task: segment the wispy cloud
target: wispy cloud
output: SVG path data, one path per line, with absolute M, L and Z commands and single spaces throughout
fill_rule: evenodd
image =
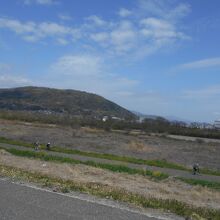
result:
M 205 88 L 201 89 L 187 90 L 183 92 L 183 96 L 184 98 L 193 99 L 198 99 L 198 100 L 216 97 L 216 98 L 220 96 L 220 85 L 214 85 L 216 86 L 212 86 Z
M 62 74 L 60 75 L 79 77 L 92 76 L 96 76 L 101 74 L 103 66 L 102 65 L 103 60 L 99 57 L 90 55 L 68 55 L 60 58 L 59 58 L 57 62 L 51 66 L 52 70 L 53 73 Z
M 220 57 L 214 57 L 216 58 L 211 58 L 199 60 L 183 64 L 178 67 L 181 69 L 194 69 L 207 68 L 216 67 L 220 67 Z
M 70 44 L 73 39 L 79 42 L 86 42 L 87 46 L 105 54 L 115 56 L 121 56 L 135 58 L 141 58 L 171 45 L 174 46 L 176 42 L 177 42 L 189 39 L 188 35 L 181 29 L 181 18 L 187 15 L 190 11 L 190 7 L 188 4 L 178 3 L 173 4 L 173 1 L 143 0 L 139 0 L 137 6 L 131 9 L 121 8 L 118 13 L 118 17 L 107 20 L 102 17 L 97 15 L 92 15 L 82 19 L 82 23 L 73 25 L 75 26 L 65 25 L 54 22 L 45 22 L 37 23 L 32 21 L 24 22 L 14 19 L 0 17 L 0 29 L 4 28 L 14 32 L 25 40 L 31 42 L 37 42 L 41 40 L 46 40 L 46 38 L 54 38 L 59 44 L 64 45 Z M 50 4 L 55 1 L 49 0 L 34 0 L 41 4 L 45 3 Z M 60 15 L 60 19 L 66 21 L 70 19 L 70 16 Z
M 100 17 L 96 15 L 92 15 L 88 17 L 85 19 L 89 22 L 91 22 L 91 26 L 92 25 L 100 27 L 103 26 L 107 24 L 107 22 Z
M 105 49 L 107 48 L 110 53 L 118 55 L 125 55 L 129 53 L 130 55 L 139 56 L 137 55 L 145 56 L 167 46 L 172 43 L 172 44 L 176 41 L 189 39 L 187 35 L 180 31 L 178 29 L 176 25 L 166 20 L 152 17 L 148 17 L 137 21 L 132 21 L 128 19 L 117 22 L 108 29 L 106 31 L 105 27 L 99 31 L 90 34 L 90 38 L 93 40 Z
M 58 16 L 61 20 L 66 21 L 71 21 L 72 19 L 72 17 L 70 15 L 62 13 L 63 14 L 59 14 Z
M 80 90 L 89 91 L 94 93 L 101 94 L 108 98 L 113 98 L 119 93 L 125 91 L 129 91 L 135 88 L 139 83 L 138 81 L 128 78 L 122 77 L 108 69 L 107 64 L 101 56 L 92 54 L 76 54 L 74 55 L 66 55 L 59 58 L 56 62 L 51 65 L 45 80 L 41 80 L 41 84 L 48 86 L 63 88 L 72 88 Z
M 125 8 L 121 8 L 118 13 L 119 15 L 120 16 L 124 18 L 125 17 L 127 17 L 133 14 L 133 12 L 132 11 Z
M 121 8 L 118 13 L 120 19 L 108 22 L 106 20 L 104 25 L 90 34 L 90 38 L 93 40 L 106 50 L 115 55 L 125 55 L 129 54 L 129 56 L 142 57 L 155 52 L 167 46 L 174 45 L 178 41 L 191 39 L 188 35 L 182 31 L 180 22 L 183 17 L 188 15 L 191 9 L 189 4 L 185 4 L 183 3 L 177 4 L 173 1 L 143 0 L 139 0 L 136 7 L 131 9 Z
M 2 63 L 0 63 L 0 86 L 1 88 L 5 88 L 21 86 L 29 85 L 31 84 L 31 80 L 30 80 L 24 76 L 23 76 L 20 74 L 14 74 L 12 69 L 13 69 L 11 65 Z
M 138 8 L 141 14 L 142 13 L 148 14 L 148 16 L 160 17 L 166 20 L 173 20 L 173 22 L 176 22 L 183 17 L 184 17 L 190 13 L 191 9 L 190 5 L 187 3 L 182 3 L 176 4 L 176 1 L 170 0 L 165 0 L 167 1 L 161 0 L 139 0 L 139 3 Z
M 0 28 L 4 28 L 14 32 L 18 35 L 19 35 L 25 40 L 31 42 L 36 42 L 43 39 L 50 37 L 52 37 L 56 39 L 67 38 L 71 41 L 71 40 L 79 37 L 79 30 L 53 22 L 46 22 L 38 23 L 30 21 L 28 22 L 22 22 L 18 20 L 14 19 L 6 18 L 0 18 Z
M 60 3 L 56 0 L 23 0 L 24 4 L 29 5 L 33 4 L 46 5 L 52 5 Z
M 4 75 L 0 75 L 0 87 L 2 88 L 17 87 L 22 86 L 26 86 L 31 84 L 31 81 L 29 79 L 22 77 L 18 75 L 14 75 L 2 74 Z
M 143 28 L 142 27 L 141 32 L 144 36 L 153 38 L 155 41 L 160 40 L 181 39 L 187 39 L 187 36 L 181 32 L 177 31 L 177 29 L 174 24 L 162 19 L 152 18 L 154 17 L 151 17 L 144 19 L 140 22 Z

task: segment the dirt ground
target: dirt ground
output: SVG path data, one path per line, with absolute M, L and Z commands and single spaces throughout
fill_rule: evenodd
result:
M 96 129 L 84 128 L 74 129 L 69 127 L 65 127 L 52 125 L 36 124 L 4 120 L 0 120 L 0 137 L 4 137 L 12 139 L 25 141 L 33 143 L 33 142 L 38 141 L 43 144 L 49 142 L 53 145 L 86 151 L 90 151 L 104 153 L 109 153 L 118 155 L 129 156 L 145 159 L 165 159 L 168 161 L 185 165 L 190 167 L 195 163 L 199 163 L 201 167 L 212 169 L 220 170 L 220 143 L 216 143 L 205 141 L 197 141 L 197 139 L 191 140 L 178 140 L 173 138 L 169 138 L 146 134 L 139 134 L 138 132 L 134 132 L 131 134 L 124 134 L 118 131 L 112 132 L 107 132 Z
M 98 183 L 110 186 L 111 187 L 119 189 L 124 189 L 129 192 L 136 193 L 144 196 L 148 198 L 174 199 L 180 201 L 199 207 L 204 207 L 209 208 L 220 209 L 220 192 L 201 187 L 195 186 L 191 186 L 171 178 L 160 182 L 155 182 L 145 177 L 137 175 L 131 175 L 119 173 L 115 173 L 108 171 L 83 165 L 78 165 L 62 164 L 24 158 L 14 156 L 2 150 L 0 152 L 0 164 L 15 167 L 20 168 L 27 171 L 36 172 L 47 175 L 52 177 L 56 177 L 81 183 Z

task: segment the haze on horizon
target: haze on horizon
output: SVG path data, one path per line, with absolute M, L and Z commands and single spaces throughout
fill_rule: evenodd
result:
M 119 0 L 115 1 L 91 0 L 9 0 L 0 2 L 0 88 L 7 88 L 32 85 L 37 86 L 81 90 L 98 94 L 119 104 L 128 109 L 151 115 L 173 116 L 194 121 L 201 121 L 212 122 L 220 117 L 220 74 L 220 46 L 219 42 L 220 36 L 220 2 L 216 0 L 208 1 L 190 0 Z

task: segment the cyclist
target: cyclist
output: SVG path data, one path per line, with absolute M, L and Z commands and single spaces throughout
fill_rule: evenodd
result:
M 193 166 L 193 175 L 197 175 L 195 174 L 199 173 L 199 164 L 197 163 L 196 162 Z
M 48 150 L 48 152 L 51 148 L 50 143 L 49 141 L 46 146 L 46 150 Z

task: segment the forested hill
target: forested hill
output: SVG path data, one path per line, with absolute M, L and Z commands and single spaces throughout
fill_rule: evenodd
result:
M 80 91 L 74 90 L 64 90 L 47 88 L 37 87 L 19 87 L 21 88 L 5 89 L 0 89 L 0 109 L 5 110 L 28 111 L 33 111 L 53 113 L 62 113 L 79 116 L 90 116 L 94 117 L 111 116 L 119 117 L 120 118 L 131 119 L 136 118 L 134 114 L 118 105 L 98 95 Z

